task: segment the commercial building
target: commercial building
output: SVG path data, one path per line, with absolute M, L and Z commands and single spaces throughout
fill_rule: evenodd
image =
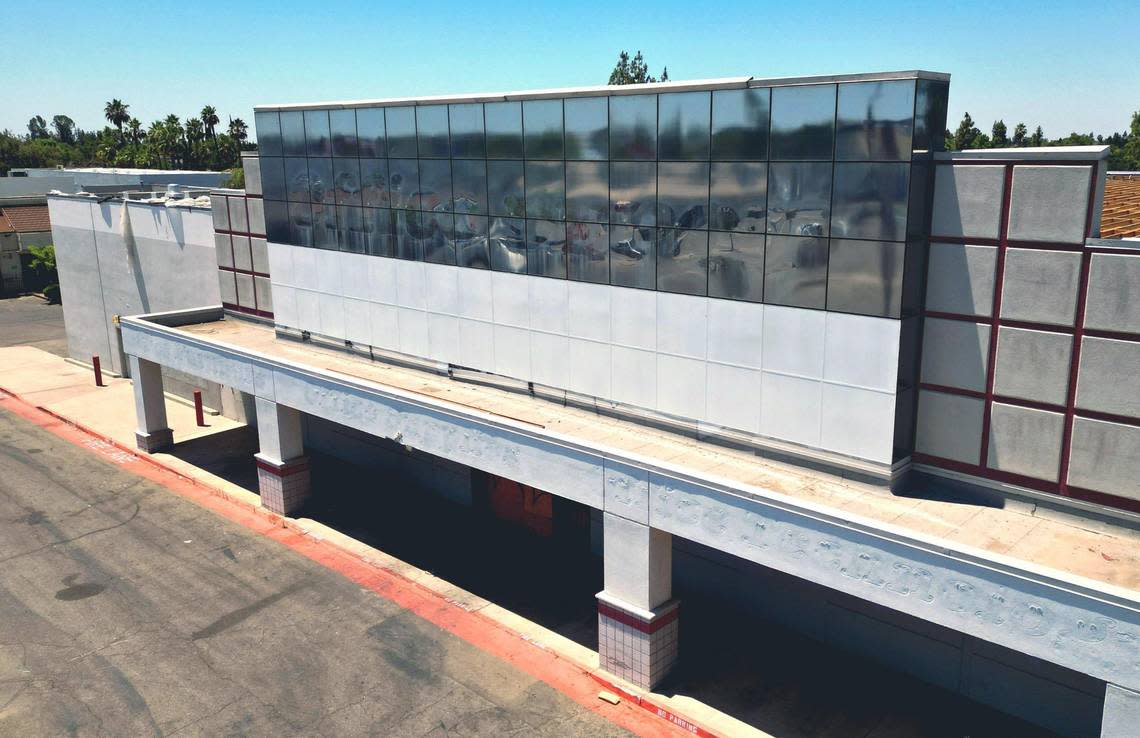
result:
M 750 78 L 468 96 L 258 107 L 259 157 L 246 159 L 247 191 L 216 192 L 212 211 L 220 301 L 121 319 L 122 349 L 135 384 L 141 449 L 168 447 L 161 370 L 172 369 L 237 390 L 256 408 L 262 504 L 284 515 L 300 509 L 311 491 L 307 447 L 337 454 L 336 428 L 348 429 L 378 456 L 433 459 L 442 491 L 471 503 L 488 474 L 590 509 L 604 562 L 603 590 L 597 595 L 601 667 L 644 688 L 659 683 L 676 663 L 684 609 L 672 596 L 673 577 L 691 577 L 710 590 L 722 584 L 707 571 L 749 571 L 757 609 L 822 638 L 869 651 L 914 674 L 1067 734 L 1125 735 L 1140 710 L 1140 584 L 1133 558 L 1100 555 L 1109 541 L 1133 553 L 1140 495 L 1140 300 L 1140 253 L 1127 242 L 1098 239 L 1107 150 L 1103 147 L 941 152 L 949 75 L 902 73 L 767 80 Z M 891 493 L 908 498 L 982 500 L 983 507 L 934 503 L 902 512 Z M 1072 526 L 1022 515 L 1027 502 L 1088 521 Z M 74 199 L 52 198 L 54 209 L 76 208 Z

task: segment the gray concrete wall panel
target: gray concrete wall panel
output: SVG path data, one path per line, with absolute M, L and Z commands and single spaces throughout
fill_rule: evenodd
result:
M 1100 738 L 1133 738 L 1140 729 L 1140 693 L 1111 684 L 1107 684 L 1105 695 Z
M 1081 253 L 1010 248 L 1006 253 L 1000 316 L 1004 319 L 1036 322 L 1070 326 L 1074 325 L 1080 271 Z
M 994 239 L 999 238 L 1000 218 L 1004 187 L 1004 167 L 1000 165 L 944 165 L 935 166 L 935 186 L 932 215 L 932 236 L 989 238 Z
M 995 368 L 994 392 L 998 395 L 1061 405 L 1066 404 L 1069 381 L 1073 337 L 1066 334 L 1006 327 L 1002 326 L 999 330 Z
M 919 394 L 919 401 L 916 432 L 916 451 L 935 456 L 971 464 L 979 463 L 984 404 L 981 399 L 923 390 Z
M 1014 167 L 1011 191 L 1008 236 L 1011 240 L 1083 244 L 1088 210 L 1091 166 L 1019 165 Z
M 1135 333 L 1140 334 L 1140 254 L 1109 254 L 1097 253 L 1092 255 L 1085 319 L 1085 327 L 1091 329 Z
M 1077 386 L 1076 406 L 1082 409 L 1140 418 L 1140 342 L 1087 337 L 1083 337 Z
M 605 479 L 604 502 L 605 511 L 644 524 L 648 524 L 648 502 L 649 498 L 648 471 L 610 459 L 604 459 Z
M 1041 410 L 994 403 L 991 409 L 990 433 L 987 464 L 992 469 L 1050 481 L 1058 481 L 1064 421 L 1064 415 Z
M 1073 486 L 1128 498 L 1140 500 L 1140 427 L 1078 417 L 1074 419 L 1068 483 Z M 1112 459 L 1111 463 L 1106 463 L 1105 459 Z
M 926 318 L 921 363 L 921 380 L 926 383 L 978 391 L 985 391 L 991 327 L 987 325 L 964 321 Z
M 968 315 L 991 316 L 993 308 L 997 248 L 992 246 L 938 243 L 931 243 L 929 252 L 926 306 L 928 310 Z

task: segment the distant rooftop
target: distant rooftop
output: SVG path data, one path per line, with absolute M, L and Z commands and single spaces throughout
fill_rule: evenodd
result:
M 1106 179 L 1101 221 L 1101 238 L 1119 238 L 1140 237 L 1140 173 L 1113 173 Z
M 48 168 L 16 168 L 11 171 L 25 173 L 28 177 L 72 173 L 105 174 L 132 175 L 153 175 L 172 176 L 190 174 L 218 174 L 220 173 L 207 170 L 169 170 L 117 167 L 80 167 Z
M 9 206 L 0 208 L 0 233 L 24 233 L 45 232 L 51 230 L 47 205 L 23 205 L 21 206 Z

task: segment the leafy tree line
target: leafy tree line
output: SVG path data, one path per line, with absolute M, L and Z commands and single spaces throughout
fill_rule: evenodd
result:
M 240 167 L 240 151 L 256 149 L 255 145 L 248 142 L 248 126 L 241 118 L 229 118 L 225 130 L 219 128 L 221 121 L 214 106 L 205 105 L 198 116 L 182 120 L 172 114 L 145 127 L 138 119 L 130 115 L 129 105 L 116 98 L 105 104 L 104 117 L 111 124 L 98 131 L 88 131 L 78 128 L 72 119 L 65 115 L 54 115 L 50 123 L 38 114 L 28 121 L 26 136 L 6 130 L 0 132 L 0 175 L 15 167 L 112 166 L 164 169 L 204 169 L 217 171 Z
M 1133 113 L 1128 130 L 1107 135 L 1073 132 L 1061 138 L 1051 139 L 1046 137 L 1041 126 L 1037 126 L 1031 134 L 1024 123 L 1016 123 L 1011 136 L 1004 121 L 1000 119 L 994 122 L 988 135 L 979 129 L 967 111 L 955 132 L 945 131 L 945 145 L 948 150 L 1018 147 L 1036 147 L 1086 145 L 1108 145 L 1110 149 L 1108 169 L 1122 171 L 1140 171 L 1140 110 Z

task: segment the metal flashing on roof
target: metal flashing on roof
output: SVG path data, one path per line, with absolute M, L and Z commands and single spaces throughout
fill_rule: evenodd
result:
M 983 149 L 971 149 L 956 151 L 936 152 L 934 156 L 938 160 L 948 161 L 989 159 L 1000 160 L 1095 160 L 1108 159 L 1110 148 L 1106 145 L 1090 145 L 1088 146 L 1062 146 Z

